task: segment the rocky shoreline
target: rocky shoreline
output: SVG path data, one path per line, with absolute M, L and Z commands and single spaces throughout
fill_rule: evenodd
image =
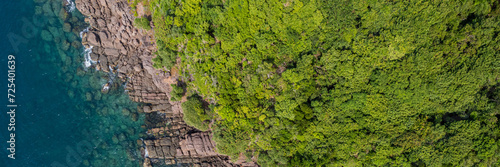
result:
M 155 164 L 183 164 L 191 166 L 256 166 L 252 163 L 231 163 L 228 156 L 218 154 L 215 150 L 215 144 L 212 139 L 210 132 L 202 132 L 187 125 L 182 119 L 183 115 L 181 106 L 181 102 L 169 102 L 171 89 L 170 84 L 175 83 L 179 76 L 172 76 L 167 72 L 153 68 L 151 58 L 156 49 L 152 30 L 148 31 L 138 29 L 133 26 L 134 17 L 126 0 L 75 0 L 76 8 L 88 18 L 84 19 L 90 24 L 90 29 L 82 34 L 82 44 L 87 48 L 92 47 L 91 59 L 95 62 L 93 66 L 97 69 L 106 72 L 112 70 L 117 72 L 118 77 L 127 83 L 126 88 L 132 100 L 141 103 L 137 110 L 146 114 L 145 126 L 148 130 L 146 138 L 137 141 L 143 145 L 141 152 L 144 159 L 143 166 L 151 166 Z

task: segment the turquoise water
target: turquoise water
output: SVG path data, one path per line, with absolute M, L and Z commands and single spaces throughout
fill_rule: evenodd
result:
M 140 158 L 137 141 L 145 130 L 141 128 L 144 118 L 144 114 L 137 113 L 137 104 L 130 101 L 119 81 L 110 74 L 106 74 L 84 66 L 84 49 L 81 45 L 79 33 L 88 26 L 83 20 L 83 16 L 76 10 L 71 11 L 65 0 L 17 0 L 15 1 L 3 1 L 0 7 L 1 20 L 0 29 L 0 83 L 3 95 L 0 94 L 2 112 L 0 118 L 0 166 L 49 166 L 56 167 L 69 166 L 139 166 Z M 10 133 L 7 129 L 10 117 L 7 113 L 7 78 L 7 57 L 10 53 L 16 56 L 16 85 L 15 100 L 17 105 L 15 119 L 15 159 L 8 158 L 8 142 Z M 108 93 L 101 93 L 101 86 L 109 82 L 115 83 Z

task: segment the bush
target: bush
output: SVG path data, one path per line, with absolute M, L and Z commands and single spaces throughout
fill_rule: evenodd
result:
M 184 114 L 184 120 L 188 125 L 200 130 L 205 131 L 209 129 L 208 125 L 208 121 L 210 118 L 205 110 L 203 106 L 203 104 L 199 96 L 195 95 L 188 98 L 188 101 L 182 103 L 182 107 Z
M 171 101 L 180 101 L 184 93 L 184 90 L 182 86 L 178 86 L 175 84 L 171 84 L 171 85 L 173 89 L 170 94 L 171 94 L 172 98 L 171 96 Z
M 136 18 L 134 21 L 134 25 L 135 27 L 140 28 L 146 30 L 150 30 L 151 28 L 150 24 L 150 20 L 147 18 L 144 17 L 140 18 Z

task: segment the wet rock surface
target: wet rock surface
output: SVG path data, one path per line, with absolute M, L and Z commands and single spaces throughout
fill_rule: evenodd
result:
M 147 135 L 138 142 L 143 144 L 141 151 L 144 158 L 143 166 L 153 166 L 157 164 L 180 164 L 190 166 L 257 166 L 253 164 L 232 164 L 228 156 L 218 154 L 215 149 L 215 144 L 212 139 L 210 132 L 202 132 L 186 125 L 182 118 L 183 116 L 181 102 L 171 102 L 169 93 L 171 90 L 170 83 L 175 82 L 178 76 L 172 76 L 168 73 L 153 68 L 151 58 L 156 49 L 152 31 L 138 30 L 133 25 L 134 19 L 126 0 L 75 0 L 76 8 L 88 18 L 84 19 L 91 24 L 88 32 L 82 34 L 82 42 L 86 48 L 93 47 L 91 59 L 95 62 L 92 66 L 105 72 L 117 69 L 118 77 L 127 83 L 126 88 L 131 99 L 142 104 L 137 111 L 146 113 L 145 126 L 148 130 Z M 120 142 L 120 135 L 113 138 L 113 142 Z M 129 115 L 128 111 L 122 111 L 124 115 Z

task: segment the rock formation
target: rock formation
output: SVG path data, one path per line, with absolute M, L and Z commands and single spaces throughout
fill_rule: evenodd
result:
M 142 152 L 145 159 L 144 166 L 150 166 L 157 163 L 166 164 L 186 164 L 190 166 L 249 166 L 231 163 L 228 156 L 218 154 L 215 150 L 215 144 L 212 140 L 210 132 L 202 132 L 186 125 L 182 118 L 183 114 L 180 102 L 171 102 L 169 93 L 171 90 L 170 83 L 175 82 L 178 76 L 172 76 L 163 70 L 153 69 L 151 59 L 156 48 L 154 38 L 151 31 L 139 30 L 132 25 L 134 19 L 126 0 L 76 0 L 76 7 L 83 15 L 87 16 L 86 20 L 90 25 L 89 31 L 82 35 L 82 42 L 86 48 L 93 46 L 93 51 L 90 56 L 95 63 L 94 67 L 108 73 L 111 69 L 118 73 L 118 77 L 127 82 L 127 89 L 132 100 L 143 104 L 137 110 L 146 113 L 146 125 L 148 129 L 148 138 L 138 142 L 143 144 Z

